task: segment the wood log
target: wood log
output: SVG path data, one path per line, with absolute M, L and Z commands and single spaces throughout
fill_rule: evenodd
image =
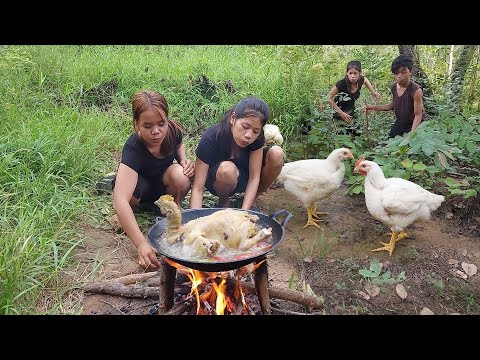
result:
M 106 282 L 86 284 L 83 291 L 90 293 L 101 293 L 120 296 L 126 297 L 143 298 L 158 298 L 158 288 L 152 287 L 147 287 L 140 285 L 125 285 L 120 282 L 116 281 L 109 281 L 111 282 Z
M 158 271 L 153 271 L 155 272 L 149 272 L 137 274 L 132 274 L 124 276 L 114 279 L 114 281 L 117 281 L 123 283 L 124 285 L 128 285 L 135 284 L 138 282 L 143 282 L 150 278 L 154 277 L 159 275 Z
M 159 298 L 159 287 L 147 287 L 140 285 L 125 285 L 113 279 L 112 281 L 108 282 L 86 284 L 84 290 L 85 292 L 94 293 L 103 293 L 120 296 L 142 298 Z M 269 297 L 289 301 L 295 303 L 314 309 L 323 309 L 324 306 L 317 297 L 310 295 L 304 293 L 296 290 L 273 287 L 268 287 Z M 232 279 L 227 279 L 227 283 L 230 283 L 231 286 L 235 286 L 239 283 L 245 293 L 256 293 L 255 285 L 243 281 Z M 170 308 L 163 313 L 167 313 Z
M 286 289 L 275 287 L 269 287 L 269 297 L 289 301 L 314 309 L 323 309 L 324 305 L 317 297 L 310 295 L 304 293 L 297 290 L 290 289 Z M 255 285 L 244 282 L 239 280 L 231 279 L 227 279 L 227 282 L 239 282 L 244 292 L 252 293 L 256 293 Z
M 191 299 L 185 302 L 176 304 L 169 310 L 164 314 L 162 315 L 181 315 L 187 311 L 189 311 L 192 306 L 194 306 L 194 298 Z

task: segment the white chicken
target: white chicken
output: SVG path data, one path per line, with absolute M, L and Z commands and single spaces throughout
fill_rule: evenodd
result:
M 411 224 L 418 221 L 426 221 L 430 219 L 431 212 L 439 208 L 445 198 L 444 196 L 435 194 L 410 181 L 400 178 L 385 178 L 383 171 L 377 163 L 360 158 L 355 165 L 354 172 L 357 172 L 365 176 L 365 200 L 368 211 L 374 218 L 389 226 L 392 232 L 390 242 L 388 243 L 380 243 L 384 246 L 371 251 L 388 251 L 391 257 L 397 241 L 409 237 L 404 229 Z
M 267 145 L 282 145 L 282 144 L 284 140 L 282 135 L 281 135 L 279 127 L 275 125 L 271 124 L 265 124 L 263 128 L 265 139 Z
M 296 198 L 300 200 L 306 208 L 308 212 L 308 219 L 303 228 L 312 225 L 324 230 L 315 222 L 321 221 L 318 215 L 328 215 L 328 212 L 316 212 L 316 203 L 331 196 L 340 186 L 344 178 L 345 168 L 343 161 L 349 159 L 354 159 L 351 150 L 347 148 L 340 148 L 332 151 L 326 159 L 308 159 L 285 163 L 279 175 L 276 180 L 277 184 L 283 184 L 286 190 L 293 194 Z

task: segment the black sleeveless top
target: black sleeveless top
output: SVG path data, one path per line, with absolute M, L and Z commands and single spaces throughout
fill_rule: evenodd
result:
M 357 84 L 358 86 L 356 92 L 350 92 L 348 88 L 348 84 L 349 80 L 345 77 L 339 81 L 335 85 L 340 92 L 334 98 L 334 102 L 339 106 L 341 110 L 350 114 L 350 116 L 355 108 L 355 101 L 359 98 L 361 89 L 364 83 L 364 76 L 360 75 Z M 350 99 L 346 100 L 340 101 L 340 98 L 345 96 L 345 92 Z
M 414 94 L 420 87 L 418 84 L 411 80 L 404 93 L 400 96 L 398 96 L 397 89 L 397 81 L 392 85 L 391 90 L 393 98 L 394 112 L 395 112 L 397 125 L 406 131 L 410 131 L 415 117 L 414 110 Z M 425 117 L 425 111 L 426 110 L 422 109 L 422 122 Z

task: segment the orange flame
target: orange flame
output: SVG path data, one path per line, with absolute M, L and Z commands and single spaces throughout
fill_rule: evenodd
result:
M 219 285 L 214 281 L 212 283 L 214 288 L 217 295 L 216 302 L 216 314 L 219 315 L 223 315 L 227 304 L 225 293 L 226 283 L 226 281 L 223 277 Z
M 227 295 L 226 287 L 227 283 L 225 277 L 230 272 L 203 272 L 183 266 L 170 259 L 165 257 L 165 261 L 170 265 L 174 267 L 179 271 L 187 275 L 191 283 L 191 287 L 190 296 L 195 296 L 196 300 L 196 314 L 207 314 L 211 313 L 213 303 L 215 302 L 215 314 L 224 316 L 226 308 L 231 313 L 237 312 L 236 303 L 240 306 L 239 300 L 242 302 L 242 309 L 248 312 L 249 308 L 245 299 L 245 295 L 239 282 L 238 281 L 233 292 L 233 298 Z M 250 263 L 236 270 L 235 274 L 231 271 L 231 276 L 238 278 L 253 272 L 267 259 L 265 259 L 256 264 Z M 219 284 L 214 279 L 220 276 L 222 278 Z M 204 284 L 202 293 L 198 290 L 202 284 Z M 201 310 L 202 303 L 205 309 Z

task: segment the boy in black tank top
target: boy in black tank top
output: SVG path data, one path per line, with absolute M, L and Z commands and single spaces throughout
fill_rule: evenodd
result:
M 399 55 L 392 63 L 391 70 L 395 77 L 396 82 L 391 86 L 392 98 L 391 103 L 382 105 L 366 105 L 365 111 L 385 111 L 394 110 L 396 118 L 389 134 L 389 139 L 398 135 L 402 135 L 416 129 L 425 117 L 425 112 L 423 104 L 423 92 L 420 86 L 410 79 L 412 74 L 413 61 L 408 55 Z

